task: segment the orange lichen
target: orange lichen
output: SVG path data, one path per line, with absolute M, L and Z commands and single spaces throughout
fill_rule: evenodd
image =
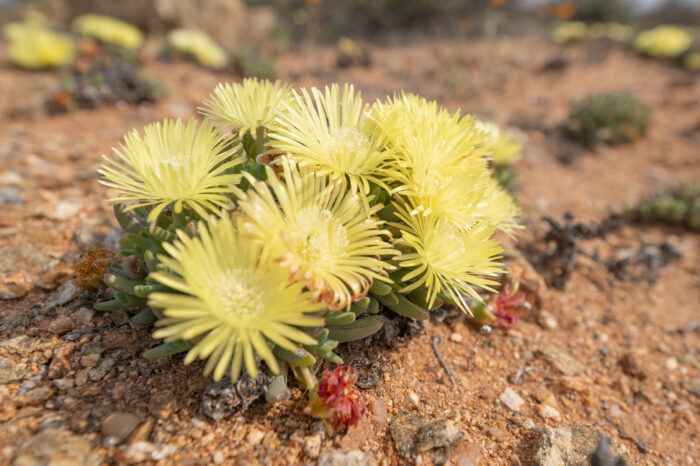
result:
M 83 290 L 88 290 L 103 287 L 103 277 L 108 267 L 115 263 L 116 253 L 102 245 L 98 245 L 88 249 L 80 255 L 81 261 L 75 266 L 76 275 L 74 281 L 75 285 Z

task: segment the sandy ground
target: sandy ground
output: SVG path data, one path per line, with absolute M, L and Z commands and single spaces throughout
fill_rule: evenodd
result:
M 21 462 L 40 454 L 57 457 L 79 452 L 78 462 L 131 462 L 143 459 L 166 464 L 251 463 L 279 464 L 312 463 L 319 453 L 335 447 L 369 451 L 379 465 L 403 463 L 388 424 L 402 410 L 446 419 L 465 436 L 451 453 L 454 464 L 530 464 L 542 428 L 574 423 L 590 425 L 609 436 L 632 464 L 690 464 L 700 460 L 697 418 L 700 413 L 699 265 L 700 237 L 682 230 L 662 226 L 626 227 L 605 239 L 586 243 L 590 252 L 668 240 L 682 250 L 682 257 L 661 270 L 657 281 L 617 282 L 601 263 L 584 258 L 563 292 L 542 286 L 532 296 L 536 306 L 514 329 L 482 335 L 455 312 L 441 313 L 416 335 L 391 347 L 383 344 L 340 351 L 351 360 L 360 354 L 376 362 L 377 385 L 362 391 L 371 406 L 386 405 L 388 416 L 369 416 L 358 428 L 330 437 L 316 434 L 312 419 L 301 414 L 301 390 L 295 390 L 291 401 L 272 407 L 259 402 L 216 423 L 200 413 L 201 395 L 210 382 L 201 375 L 202 364 L 183 366 L 181 356 L 159 361 L 143 361 L 138 354 L 155 344 L 147 330 L 131 329 L 124 315 L 93 312 L 97 294 L 62 296 L 82 249 L 109 234 L 115 223 L 96 173 L 101 157 L 125 132 L 164 117 L 188 117 L 219 81 L 238 79 L 187 64 L 150 62 L 145 69 L 162 83 L 170 96 L 153 106 L 109 108 L 50 117 L 37 109 L 57 83 L 53 74 L 20 72 L 3 63 L 0 73 L 0 275 L 4 288 L 23 297 L 0 300 L 0 463 L 32 464 Z M 540 217 L 572 211 L 580 221 L 599 221 L 657 187 L 700 180 L 700 142 L 686 135 L 700 127 L 700 80 L 668 64 L 642 59 L 619 47 L 556 46 L 533 37 L 487 41 L 438 41 L 372 48 L 373 67 L 337 70 L 334 50 L 323 48 L 286 53 L 276 60 L 281 78 L 297 85 L 354 82 L 368 102 L 403 89 L 522 130 L 527 140 L 524 158 L 514 167 L 521 184 L 516 192 L 526 228 L 509 250 L 535 248 L 545 229 Z M 653 122 L 644 138 L 625 146 L 584 151 L 569 165 L 557 161 L 562 148 L 550 135 L 576 99 L 602 90 L 632 90 L 653 109 Z M 101 429 L 105 417 L 114 412 L 131 412 L 142 422 L 123 445 L 104 447 Z M 535 284 L 542 280 L 515 251 L 508 262 Z M 517 412 L 498 399 L 507 387 L 525 400 Z M 438 349 L 455 376 L 448 380 L 431 346 L 437 335 L 443 340 Z M 560 56 L 569 64 L 560 71 L 540 71 L 545 63 Z M 423 463 L 435 461 L 431 452 L 422 454 Z

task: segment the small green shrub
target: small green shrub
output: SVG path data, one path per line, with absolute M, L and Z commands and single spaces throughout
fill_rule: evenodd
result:
M 700 232 L 700 184 L 686 185 L 674 190 L 658 190 L 634 207 L 625 209 L 632 220 L 639 222 L 657 222 L 681 225 L 692 231 Z
M 614 145 L 632 141 L 639 137 L 645 130 L 650 120 L 650 110 L 642 101 L 633 95 L 626 92 L 610 92 L 595 95 L 579 102 L 572 109 L 568 118 L 564 124 L 564 131 L 569 137 L 585 144 L 604 143 Z

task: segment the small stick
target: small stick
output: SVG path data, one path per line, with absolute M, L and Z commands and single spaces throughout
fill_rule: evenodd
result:
M 450 381 L 454 383 L 452 380 L 453 373 L 448 367 L 446 363 L 440 353 L 437 345 L 442 343 L 442 340 L 440 336 L 434 336 L 432 340 L 432 345 L 436 355 L 442 367 L 446 373 Z

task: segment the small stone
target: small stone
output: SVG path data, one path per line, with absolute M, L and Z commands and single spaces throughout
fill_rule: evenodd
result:
M 336 449 L 328 449 L 321 453 L 318 459 L 317 466 L 373 466 L 376 464 L 373 457 L 371 455 L 360 450 Z
M 159 461 L 164 459 L 173 454 L 178 449 L 173 445 L 160 445 L 145 441 L 141 441 L 129 445 L 118 455 L 118 459 L 124 462 L 133 463 L 138 463 L 146 461 Z
M 77 327 L 86 327 L 90 325 L 93 317 L 94 317 L 94 311 L 86 307 L 81 307 L 72 314 L 71 313 L 71 318 Z
M 121 444 L 134 430 L 138 425 L 140 421 L 134 414 L 123 412 L 116 412 L 109 415 L 102 421 L 101 430 L 103 437 L 103 446 L 108 447 L 115 446 Z
M 90 466 L 101 464 L 100 457 L 91 450 L 90 443 L 86 438 L 75 436 L 68 431 L 55 429 L 46 429 L 27 440 L 18 450 L 13 461 L 13 466 L 58 465 L 81 465 Z
M 303 450 L 305 455 L 311 459 L 315 459 L 319 457 L 321 446 L 321 436 L 317 435 L 313 435 L 311 436 L 305 437 L 303 444 Z
M 383 426 L 387 421 L 387 409 L 386 404 L 380 397 L 371 404 L 370 408 L 372 412 L 372 420 L 380 426 Z
M 488 430 L 490 435 L 492 439 L 499 442 L 503 440 L 505 436 L 503 430 L 496 426 L 491 426 Z
M 610 416 L 615 417 L 619 417 L 623 415 L 624 414 L 619 405 L 614 403 L 612 405 L 611 403 L 609 410 Z
M 137 426 L 128 439 L 128 443 L 130 444 L 143 441 L 149 441 L 152 430 L 155 422 L 153 418 L 147 418 L 144 422 Z
M 561 418 L 559 411 L 557 409 L 546 404 L 543 404 L 536 407 L 537 414 L 544 419 L 551 419 L 556 422 L 559 422 Z
M 161 419 L 165 419 L 171 416 L 175 410 L 175 403 L 176 399 L 174 393 L 169 390 L 156 391 L 157 392 L 151 396 L 148 407 L 148 411 L 155 417 Z
M 450 335 L 450 340 L 457 343 L 461 343 L 463 340 L 463 338 L 461 334 L 455 332 Z
M 674 357 L 670 357 L 666 359 L 665 364 L 668 370 L 673 371 L 675 371 L 678 367 L 678 360 Z
M 420 398 L 413 391 L 409 391 L 408 395 L 408 399 L 413 406 L 417 409 L 421 408 L 420 407 Z
M 49 399 L 53 395 L 53 391 L 51 388 L 44 386 L 31 389 L 18 398 L 17 402 L 19 406 L 30 405 L 38 405 L 43 403 Z
M 50 311 L 56 307 L 65 305 L 77 297 L 79 293 L 79 289 L 70 282 L 66 282 L 58 287 L 57 289 L 47 301 L 42 310 L 44 314 Z
M 83 368 L 91 368 L 96 367 L 99 362 L 102 356 L 98 353 L 93 353 L 85 355 L 80 358 L 80 363 Z
M 66 316 L 60 316 L 49 324 L 49 330 L 53 333 L 59 336 L 64 334 L 74 329 L 74 323 L 70 317 Z
M 585 369 L 581 363 L 571 356 L 552 345 L 546 345 L 538 348 L 538 352 L 542 354 L 546 360 L 565 375 L 575 375 L 581 372 Z
M 544 426 L 536 440 L 535 451 L 531 463 L 537 466 L 574 465 L 587 465 L 592 454 L 596 451 L 601 434 L 594 426 L 571 423 L 554 427 Z
M 13 383 L 20 382 L 28 379 L 35 375 L 32 371 L 28 369 L 9 368 L 7 369 L 0 369 L 0 385 L 8 384 Z
M 536 426 L 534 422 L 531 418 L 526 418 L 522 423 L 523 428 L 527 430 L 531 430 L 535 428 Z
M 74 379 L 69 377 L 65 377 L 63 378 L 57 378 L 52 381 L 55 387 L 60 390 L 63 391 L 67 390 L 74 387 L 75 383 Z
M 441 450 L 448 449 L 460 442 L 464 434 L 456 426 L 454 421 L 441 418 L 432 419 L 420 414 L 401 411 L 391 420 L 390 427 L 391 434 L 400 455 L 409 460 L 414 458 L 421 453 L 436 449 Z
M 249 432 L 246 437 L 246 442 L 250 445 L 254 446 L 259 444 L 263 440 L 264 434 L 265 433 L 257 429 L 253 428 Z
M 456 466 L 478 466 L 482 457 L 481 449 L 475 442 L 465 441 L 460 444 L 455 450 L 451 458 L 452 463 Z
M 76 372 L 75 381 L 76 386 L 82 386 L 86 384 L 88 379 L 88 375 L 89 369 L 82 369 Z
M 635 354 L 631 353 L 627 353 L 622 358 L 620 362 L 623 371 L 626 375 L 637 378 L 643 380 L 646 378 L 646 374 L 638 358 Z
M 102 379 L 111 369 L 115 364 L 114 359 L 110 358 L 105 358 L 100 362 L 98 366 L 94 368 L 89 370 L 88 375 L 91 381 L 98 381 Z
M 681 386 L 688 391 L 693 394 L 697 397 L 700 397 L 700 378 L 694 378 L 692 379 L 685 379 L 681 382 Z
M 547 311 L 541 311 L 538 315 L 537 319 L 538 323 L 541 327 L 545 329 L 550 330 L 556 329 L 558 325 L 557 321 L 551 313 Z
M 215 465 L 216 464 L 222 464 L 225 460 L 226 459 L 224 455 L 221 451 L 217 451 L 213 454 L 212 459 Z
M 537 390 L 535 396 L 536 400 L 541 404 L 546 404 L 553 407 L 557 407 L 557 401 L 555 397 L 550 390 L 543 386 Z
M 0 280 L 0 299 L 16 299 L 25 296 L 32 287 L 32 285 L 24 274 L 16 274 L 15 276 L 5 277 Z
M 79 212 L 81 208 L 80 204 L 70 201 L 63 200 L 58 202 L 53 206 L 47 210 L 47 217 L 56 220 L 66 220 L 75 216 Z
M 507 387 L 504 391 L 499 397 L 500 401 L 504 403 L 507 407 L 513 411 L 520 411 L 521 406 L 523 405 L 524 401 L 518 394 L 509 387 Z
M 205 416 L 217 422 L 231 415 L 240 409 L 244 409 L 265 394 L 265 387 L 269 380 L 262 372 L 257 379 L 252 379 L 247 375 L 242 375 L 236 383 L 232 385 L 230 377 L 225 377 L 221 380 L 210 384 L 204 391 L 201 397 L 200 412 Z

